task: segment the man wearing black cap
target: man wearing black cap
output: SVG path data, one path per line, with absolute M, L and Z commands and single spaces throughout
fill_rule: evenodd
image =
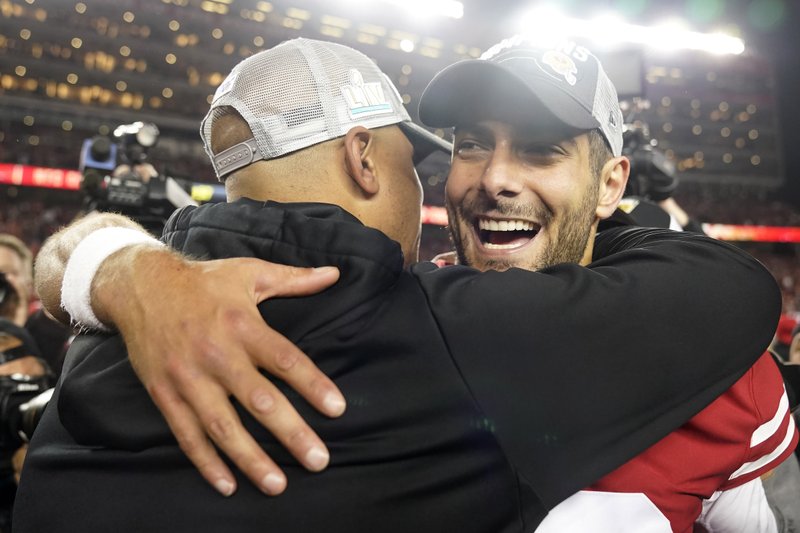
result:
M 436 75 L 420 102 L 420 118 L 433 127 L 455 127 L 453 158 L 445 192 L 452 235 L 460 263 L 484 269 L 502 270 L 515 267 L 538 270 L 563 262 L 591 263 L 593 238 L 598 224 L 596 205 L 605 193 L 600 177 L 622 152 L 622 120 L 614 88 L 598 61 L 588 50 L 570 42 L 542 43 L 515 36 L 489 49 L 480 60 L 457 63 Z M 759 478 L 790 456 L 798 438 L 781 375 L 768 353 L 737 384 L 689 423 L 613 473 L 556 508 L 541 527 L 541 531 L 625 531 L 628 526 L 619 523 L 619 514 L 634 517 L 624 521 L 639 531 L 664 525 L 675 531 L 691 531 L 697 518 L 713 531 L 773 531 L 775 526 Z
M 600 177 L 604 173 L 626 173 L 628 161 L 622 158 L 622 116 L 614 88 L 597 59 L 584 48 L 568 42 L 545 46 L 533 45 L 518 37 L 504 41 L 486 52 L 481 60 L 460 62 L 438 73 L 427 89 L 420 103 L 420 120 L 434 127 L 456 127 L 452 165 L 445 193 L 451 231 L 460 262 L 484 270 L 518 267 L 535 270 L 563 262 L 591 262 L 592 242 L 598 221 L 609 215 L 596 213 L 597 206 L 609 193 Z M 520 168 L 505 166 L 508 161 Z
M 84 337 L 75 343 L 60 388 L 34 439 L 15 512 L 19 531 L 41 531 L 55 527 L 123 531 L 271 530 L 278 531 L 530 531 L 558 502 L 607 473 L 677 427 L 737 380 L 770 341 L 779 306 L 774 280 L 759 264 L 730 246 L 699 236 L 633 228 L 612 228 L 591 240 L 597 220 L 611 215 L 627 179 L 627 159 L 615 156 L 603 165 L 590 214 L 583 192 L 578 201 L 567 193 L 571 186 L 589 187 L 589 139 L 559 136 L 518 149 L 498 126 L 488 135 L 497 147 L 525 155 L 528 166 L 545 165 L 565 187 L 503 217 L 465 185 L 464 235 L 475 244 L 478 258 L 534 250 L 537 242 L 583 241 L 593 252 L 572 248 L 580 257 L 557 257 L 556 262 L 595 258 L 590 268 L 561 263 L 537 273 L 517 269 L 481 274 L 465 266 L 437 270 L 427 263 L 400 270 L 415 259 L 419 227 L 419 184 L 410 165 L 412 146 L 397 125 L 405 120 L 378 70 L 340 45 L 295 40 L 243 61 L 221 85 L 203 128 L 206 147 L 227 189 L 232 203 L 180 211 L 169 225 L 164 238 L 179 251 L 206 257 L 251 256 L 302 266 L 337 265 L 341 278 L 333 288 L 307 299 L 270 301 L 260 307 L 263 317 L 294 341 L 333 379 L 348 399 L 349 411 L 341 420 L 326 420 L 300 401 L 297 407 L 331 449 L 330 466 L 322 476 L 308 475 L 264 430 L 282 397 L 252 378 L 228 345 L 215 347 L 212 365 L 234 379 L 207 387 L 202 367 L 187 372 L 186 401 L 194 401 L 212 438 L 226 451 L 230 436 L 241 438 L 237 424 L 208 403 L 231 390 L 237 397 L 236 413 L 256 440 L 287 472 L 293 488 L 278 498 L 264 498 L 254 486 L 243 482 L 231 498 L 216 498 L 193 471 L 128 364 L 120 337 Z M 104 282 L 102 269 L 92 288 L 93 297 L 120 328 L 131 350 L 145 346 L 150 333 L 122 316 L 148 318 L 146 309 L 123 304 L 143 297 L 138 282 L 124 287 Z M 136 248 L 118 252 L 137 271 L 156 255 L 169 267 L 149 275 L 166 275 L 179 287 L 160 286 L 160 298 L 144 298 L 155 306 L 198 292 L 197 267 L 160 250 Z M 233 453 L 232 458 L 264 491 L 275 494 L 259 456 Z M 395 118 L 376 126 L 335 127 L 372 112 Z M 223 492 L 233 492 L 223 472 L 205 462 L 200 469 Z M 237 336 L 248 336 L 244 315 L 220 309 Z M 474 155 L 486 140 L 475 135 L 456 148 L 457 157 Z M 698 295 L 721 306 L 711 323 L 693 303 Z M 574 213 L 590 225 L 589 236 L 566 237 Z M 148 387 L 162 407 L 172 401 L 158 382 Z M 274 370 L 291 385 L 296 358 Z M 647 332 L 619 319 L 625 314 L 648 319 Z M 691 369 L 679 358 L 688 341 L 696 359 Z M 179 329 L 187 330 L 193 315 L 191 309 L 180 311 Z M 168 509 L 153 509 L 152 498 L 171 499 Z M 250 160 L 226 177 L 228 161 Z M 79 265 L 98 265 L 78 247 Z M 318 270 L 315 283 L 318 289 L 332 278 Z M 180 440 L 191 457 L 199 444 Z M 178 431 L 194 422 L 169 419 Z M 164 339 L 164 351 L 173 352 L 173 334 Z M 747 312 L 734 303 L 749 300 Z M 263 93 L 248 104 L 246 94 Z M 218 263 L 203 270 L 213 276 Z M 237 279 L 216 290 L 229 290 Z

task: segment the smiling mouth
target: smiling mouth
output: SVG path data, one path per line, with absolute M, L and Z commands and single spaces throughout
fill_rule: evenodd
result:
M 533 222 L 517 219 L 500 220 L 485 218 L 478 218 L 475 224 L 475 230 L 483 247 L 488 250 L 513 250 L 522 247 L 533 241 L 541 227 Z

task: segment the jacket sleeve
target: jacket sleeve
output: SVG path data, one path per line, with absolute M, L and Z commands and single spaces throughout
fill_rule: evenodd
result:
M 438 269 L 421 265 L 414 268 L 457 366 L 481 409 L 495 429 L 498 440 L 521 477 L 549 508 L 614 469 L 681 425 L 734 383 L 762 354 L 773 336 L 780 311 L 780 293 L 773 278 L 760 263 L 735 247 L 701 235 L 643 228 L 613 228 L 597 235 L 594 262 L 587 267 L 567 263 L 537 272 L 518 270 L 481 273 L 461 266 Z
M 57 400 L 58 418 L 77 444 L 89 447 L 97 446 L 136 452 L 157 446 L 174 445 L 175 440 L 165 420 L 147 393 L 131 367 L 121 335 L 80 335 L 72 342 L 59 385 L 60 392 Z

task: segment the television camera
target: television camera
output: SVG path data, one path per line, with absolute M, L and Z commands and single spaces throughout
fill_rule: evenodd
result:
M 110 211 L 122 213 L 134 219 L 154 234 L 159 235 L 166 221 L 175 209 L 196 203 L 190 195 L 192 185 L 186 181 L 164 176 L 156 172 L 148 162 L 148 153 L 158 140 L 159 130 L 155 124 L 141 122 L 119 125 L 113 132 L 113 137 L 96 136 L 83 142 L 80 158 L 79 168 L 83 176 L 82 189 L 85 194 L 85 210 L 90 211 Z
M 655 202 L 661 201 L 671 197 L 678 185 L 675 165 L 662 151 L 658 150 L 649 138 L 646 126 L 637 127 L 627 124 L 623 136 L 623 155 L 627 156 L 631 163 L 631 171 L 625 196 L 634 196 L 643 197 Z
M 35 376 L 20 374 L 0 375 L 0 463 L 30 438 L 52 393 L 54 382 L 53 375 L 49 372 L 43 375 Z M 8 320 L 0 318 L 0 365 L 27 356 L 42 357 L 33 339 L 27 331 Z

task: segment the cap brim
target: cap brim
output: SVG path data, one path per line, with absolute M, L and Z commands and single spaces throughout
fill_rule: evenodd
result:
M 508 63 L 495 63 L 485 60 L 466 60 L 447 67 L 434 77 L 422 95 L 419 108 L 420 120 L 429 127 L 451 127 L 477 120 L 493 119 L 513 121 L 555 120 L 569 127 L 585 130 L 599 127 L 597 120 L 577 101 L 548 80 L 544 74 L 539 76 L 527 71 L 524 76 L 513 71 Z
M 435 135 L 424 128 L 410 121 L 405 121 L 398 124 L 403 132 L 411 142 L 413 146 L 413 162 L 415 166 L 421 162 L 431 154 L 437 151 L 445 152 L 449 155 L 452 151 L 452 143 L 449 142 Z

